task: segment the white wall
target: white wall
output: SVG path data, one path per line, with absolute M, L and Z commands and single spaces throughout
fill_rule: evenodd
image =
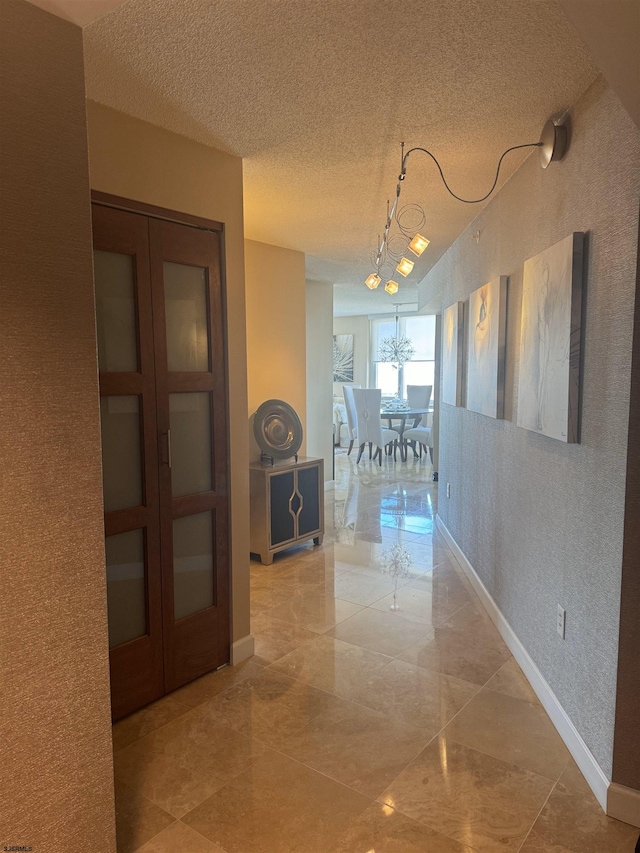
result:
M 333 285 L 330 283 L 306 281 L 306 376 L 307 398 L 307 455 L 324 458 L 324 476 L 325 482 L 332 480 L 333 476 L 332 360 L 333 312 Z

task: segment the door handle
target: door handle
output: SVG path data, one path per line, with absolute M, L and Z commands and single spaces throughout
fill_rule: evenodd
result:
M 172 466 L 171 443 L 171 431 L 167 430 L 166 432 L 161 433 L 161 463 L 168 465 L 170 470 Z

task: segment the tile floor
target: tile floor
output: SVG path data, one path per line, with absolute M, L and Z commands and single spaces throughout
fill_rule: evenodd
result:
M 114 725 L 118 853 L 473 853 L 633 853 L 639 831 L 605 816 L 445 543 L 433 528 L 437 490 L 426 460 L 378 464 L 337 456 L 335 492 L 327 493 L 325 544 L 320 549 L 307 546 L 282 553 L 269 568 L 252 562 L 252 629 L 256 642 L 256 656 L 240 666 L 208 675 Z M 388 565 L 392 545 L 401 544 L 412 564 L 395 578 Z

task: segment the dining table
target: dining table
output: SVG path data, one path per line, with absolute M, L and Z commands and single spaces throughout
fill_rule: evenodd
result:
M 401 420 L 397 428 L 399 435 L 399 442 L 402 462 L 407 460 L 407 454 L 403 439 L 403 435 L 407 427 L 407 421 L 413 421 L 409 428 L 413 428 L 417 427 L 422 419 L 426 414 L 433 413 L 433 408 L 411 408 L 395 410 L 390 410 L 383 407 L 380 412 L 382 420 L 386 419 L 388 423 L 388 428 L 391 429 L 393 420 Z

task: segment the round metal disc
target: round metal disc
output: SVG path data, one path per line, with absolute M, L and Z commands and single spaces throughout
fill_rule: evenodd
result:
M 540 139 L 540 159 L 542 167 L 545 168 L 553 161 L 558 161 L 562 159 L 565 153 L 567 136 L 566 129 L 563 125 L 556 124 L 551 118 L 545 124 L 542 131 Z
M 303 430 L 301 422 L 295 410 L 286 402 L 279 400 L 268 400 L 259 407 L 254 416 L 253 423 L 254 436 L 263 453 L 278 459 L 287 459 L 296 454 L 301 446 L 303 435 Z

